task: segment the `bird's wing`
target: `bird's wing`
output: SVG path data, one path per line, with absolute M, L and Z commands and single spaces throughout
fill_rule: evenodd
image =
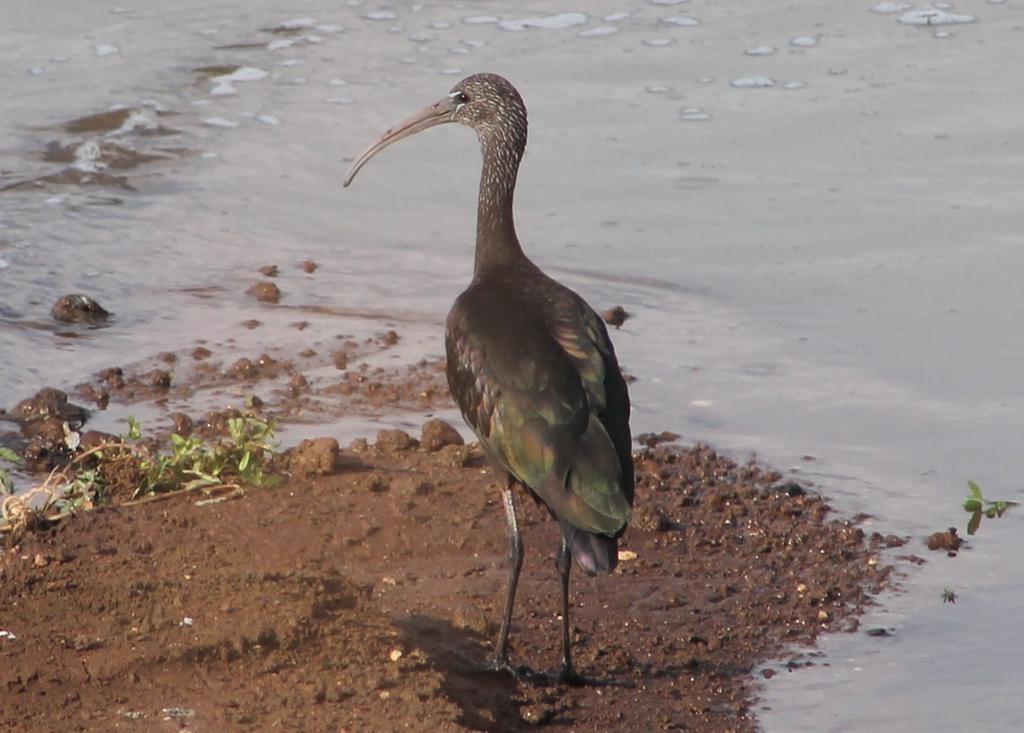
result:
M 493 457 L 497 458 L 509 472 L 543 499 L 557 516 L 586 531 L 612 535 L 618 533 L 628 520 L 632 496 L 632 464 L 626 477 L 620 457 L 618 443 L 600 417 L 608 411 L 607 371 L 610 365 L 621 382 L 613 351 L 609 360 L 599 347 L 609 343 L 599 324 L 586 323 L 584 311 L 593 312 L 575 296 L 547 304 L 544 317 L 529 312 L 511 313 L 473 307 L 459 299 L 449 315 L 447 337 L 449 385 L 463 415 Z M 628 397 L 623 418 L 628 452 Z

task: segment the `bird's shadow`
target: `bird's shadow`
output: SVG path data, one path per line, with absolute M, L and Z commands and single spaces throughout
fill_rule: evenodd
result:
M 443 694 L 459 706 L 461 713 L 460 724 L 475 730 L 527 731 L 534 729 L 521 716 L 517 680 L 507 672 L 486 670 L 483 666 L 484 654 L 480 644 L 482 637 L 472 631 L 456 627 L 446 620 L 420 614 L 415 614 L 394 621 L 395 626 L 403 633 L 409 645 L 420 649 L 426 654 L 429 665 L 443 676 L 442 686 Z

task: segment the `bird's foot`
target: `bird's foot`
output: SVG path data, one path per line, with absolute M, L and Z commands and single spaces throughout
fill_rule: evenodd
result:
M 610 679 L 600 679 L 587 677 L 578 673 L 572 665 L 563 665 L 560 669 L 557 677 L 557 681 L 568 686 L 579 687 L 632 686 L 628 683 Z
M 550 682 L 550 678 L 545 674 L 534 670 L 526 665 L 512 665 L 506 657 L 493 656 L 484 663 L 484 669 L 490 671 L 504 672 L 509 674 L 518 680 L 535 684 L 546 684 Z

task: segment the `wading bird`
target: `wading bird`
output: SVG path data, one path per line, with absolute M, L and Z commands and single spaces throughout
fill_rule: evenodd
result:
M 562 659 L 559 679 L 568 683 L 586 682 L 573 668 L 569 634 L 569 578 L 573 559 L 587 574 L 610 572 L 617 564 L 617 542 L 630 517 L 634 491 L 628 392 L 604 323 L 579 295 L 544 274 L 522 251 L 513 223 L 513 198 L 519 165 L 528 139 L 526 108 L 517 90 L 504 77 L 478 73 L 457 83 L 448 95 L 385 132 L 355 160 L 343 184 L 347 186 L 369 158 L 402 138 L 444 123 L 460 123 L 476 130 L 484 157 L 479 192 L 474 272 L 470 286 L 457 298 L 446 321 L 447 376 L 452 395 L 505 486 L 503 497 L 508 529 L 509 578 L 503 617 L 490 667 L 528 675 L 528 668 L 511 666 L 508 657 L 508 637 L 523 551 L 513 491 L 516 482 L 546 507 L 561 527 L 561 543 L 555 559 L 561 582 L 562 620 Z

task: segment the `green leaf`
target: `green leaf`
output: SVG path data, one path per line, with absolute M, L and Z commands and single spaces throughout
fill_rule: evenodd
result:
M 128 420 L 128 424 L 129 428 L 128 437 L 133 440 L 137 440 L 141 438 L 141 427 L 139 422 L 133 417 L 129 415 Z
M 969 480 L 967 483 L 972 495 L 979 500 L 983 499 L 983 495 L 981 490 L 977 483 Z
M 966 497 L 963 503 L 963 507 L 966 511 L 971 512 L 979 511 L 982 507 L 982 502 L 974 497 Z
M 973 535 L 978 531 L 982 516 L 982 512 L 979 510 L 974 512 L 974 513 L 969 521 L 967 529 L 969 535 Z
M 249 464 L 250 463 L 251 455 L 250 451 L 246 450 L 243 455 L 238 465 L 238 470 L 244 472 Z
M 0 447 L 0 458 L 12 463 L 19 465 L 23 464 L 23 459 L 11 449 L 4 447 Z

